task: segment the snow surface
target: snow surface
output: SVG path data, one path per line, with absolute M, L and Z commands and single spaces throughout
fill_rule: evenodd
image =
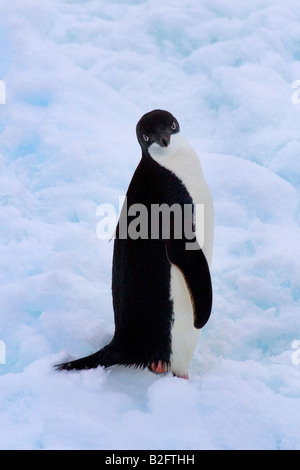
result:
M 6 81 L 6 105 L 0 105 L 0 340 L 6 347 L 6 364 L 0 364 L 0 449 L 300 449 L 300 368 L 293 348 L 300 339 L 300 230 L 299 226 L 300 162 L 300 105 L 292 104 L 293 82 L 300 79 L 300 12 L 297 0 L 200 0 L 42 0 L 0 2 L 0 79 Z M 118 204 L 141 157 L 134 126 L 143 113 L 159 107 L 175 113 L 184 135 L 199 153 L 216 207 L 216 234 L 213 268 L 214 312 L 203 332 L 192 363 L 190 381 L 117 367 L 110 370 L 99 369 L 77 373 L 55 373 L 51 365 L 66 359 L 92 353 L 108 342 L 114 330 L 111 296 L 111 260 L 113 244 L 96 238 L 97 208 L 102 203 Z

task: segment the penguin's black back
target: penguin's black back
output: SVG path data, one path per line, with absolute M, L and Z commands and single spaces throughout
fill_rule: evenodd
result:
M 118 224 L 114 246 L 112 282 L 112 290 L 115 319 L 115 334 L 111 345 L 120 357 L 121 364 L 145 367 L 153 363 L 161 361 L 167 365 L 170 363 L 171 347 L 171 329 L 173 318 L 173 308 L 170 290 L 171 265 L 167 257 L 166 248 L 166 240 L 160 235 L 159 239 L 151 239 L 151 204 L 167 204 L 171 206 L 175 204 L 192 204 L 192 199 L 182 183 L 173 173 L 161 166 L 150 157 L 143 155 L 142 159 L 135 172 L 127 193 L 127 208 L 136 203 L 143 204 L 148 210 L 148 239 L 121 239 L 120 232 L 120 220 Z M 128 217 L 128 226 L 134 217 Z M 125 215 L 122 211 L 121 218 Z

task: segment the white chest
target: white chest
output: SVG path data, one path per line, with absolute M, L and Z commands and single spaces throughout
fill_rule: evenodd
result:
M 213 251 L 214 223 L 214 211 L 212 199 L 209 189 L 205 180 L 200 162 L 196 153 L 180 133 L 172 135 L 170 144 L 167 148 L 163 148 L 156 144 L 152 144 L 149 149 L 150 156 L 161 165 L 174 173 L 183 183 L 192 198 L 194 206 L 201 205 L 204 210 L 204 216 L 200 221 L 205 226 L 201 227 L 201 237 L 198 238 L 199 230 L 198 216 L 194 221 L 197 240 L 202 248 L 209 265 L 211 264 Z M 199 330 L 195 329 L 193 321 L 193 309 L 186 283 L 182 274 L 176 266 L 171 266 L 171 299 L 173 303 L 173 323 L 171 333 L 171 346 L 172 350 L 171 361 L 171 371 L 178 376 L 187 377 L 190 363 L 199 338 Z
M 202 170 L 201 164 L 196 153 L 190 145 L 180 133 L 171 136 L 171 140 L 170 144 L 167 148 L 163 148 L 156 144 L 152 144 L 149 149 L 149 153 L 154 160 L 162 166 L 173 172 L 184 184 L 192 199 L 195 206 L 199 205 L 202 209 L 198 213 L 204 214 L 199 223 L 195 219 L 196 235 L 206 257 L 209 265 L 211 265 L 213 252 L 214 226 L 214 211 L 212 198 Z

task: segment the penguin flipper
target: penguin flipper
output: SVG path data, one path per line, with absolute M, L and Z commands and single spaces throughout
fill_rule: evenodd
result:
M 61 371 L 65 370 L 69 371 L 74 370 L 80 370 L 96 368 L 99 366 L 106 367 L 104 368 L 114 365 L 118 363 L 118 361 L 114 354 L 113 347 L 109 344 L 97 352 L 89 356 L 76 360 L 67 362 L 60 364 L 54 366 L 57 371 Z
M 181 272 L 185 280 L 190 296 L 193 307 L 194 315 L 194 326 L 198 329 L 202 328 L 207 322 L 211 314 L 213 297 L 211 278 L 209 267 L 205 255 L 198 244 L 197 249 L 189 250 L 185 239 L 172 239 L 167 241 L 166 248 L 167 256 L 171 264 L 175 265 Z

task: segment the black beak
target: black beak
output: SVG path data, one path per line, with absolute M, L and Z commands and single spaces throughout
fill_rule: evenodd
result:
M 168 146 L 170 143 L 170 135 L 161 135 L 159 139 L 159 142 L 158 142 L 161 147 L 168 147 Z

